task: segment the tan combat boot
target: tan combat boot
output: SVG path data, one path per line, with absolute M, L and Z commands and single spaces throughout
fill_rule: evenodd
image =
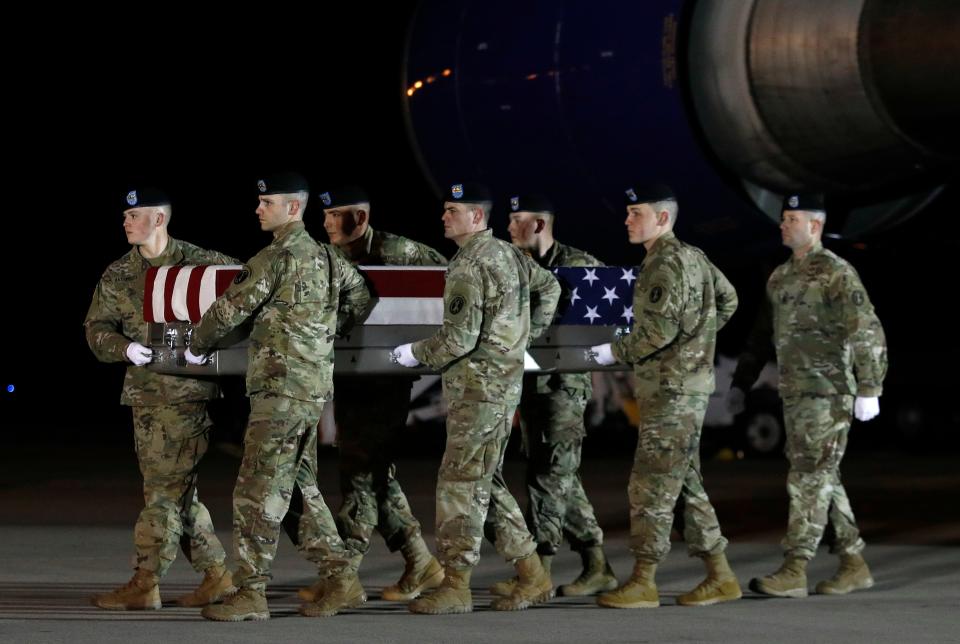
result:
M 600 594 L 596 600 L 598 605 L 613 608 L 651 608 L 659 606 L 659 594 L 654 580 L 657 564 L 646 560 L 637 560 L 635 564 L 631 578 L 623 585 L 615 590 Z
M 151 571 L 137 569 L 132 578 L 124 585 L 114 591 L 94 596 L 91 601 L 97 607 L 109 610 L 156 610 L 161 608 L 161 602 L 158 585 L 159 577 Z
M 559 588 L 559 594 L 566 597 L 575 596 L 584 596 L 593 595 L 602 591 L 609 591 L 615 589 L 618 584 L 617 580 L 605 556 L 601 546 L 596 546 L 583 549 L 580 553 L 583 565 L 583 569 L 581 573 L 572 583 L 564 585 Z
M 325 579 L 321 594 L 315 601 L 303 604 L 298 611 L 303 615 L 310 617 L 329 617 L 337 614 L 340 610 L 357 607 L 366 602 L 367 597 L 356 572 L 346 572 Z
M 533 605 L 545 602 L 553 598 L 555 593 L 550 573 L 543 565 L 540 557 L 534 554 L 516 561 L 517 580 L 516 585 L 509 597 L 498 597 L 491 602 L 491 609 L 501 611 L 515 611 L 524 610 Z
M 869 569 L 861 554 L 847 555 L 843 553 L 840 557 L 840 565 L 838 571 L 831 579 L 819 582 L 815 589 L 818 594 L 846 594 L 853 591 L 872 587 L 874 582 Z
M 176 601 L 178 605 L 186 607 L 200 607 L 219 602 L 228 595 L 237 590 L 232 584 L 232 575 L 223 565 L 217 564 L 207 568 L 204 572 L 204 578 L 198 588 L 186 595 L 179 597 Z
M 472 569 L 460 570 L 446 568 L 444 580 L 438 588 L 431 593 L 415 600 L 408 604 L 408 609 L 414 613 L 435 615 L 440 614 L 454 614 L 471 612 L 473 608 L 472 603 L 472 596 L 469 585 Z
M 518 583 L 518 577 L 515 576 L 507 580 L 497 582 L 490 587 L 489 591 L 494 595 L 502 597 L 508 597 L 512 594 Z M 552 569 L 552 562 L 554 555 L 539 555 L 542 567 L 550 574 Z
M 231 622 L 251 620 L 265 620 L 270 618 L 270 613 L 264 592 L 250 588 L 240 588 L 237 592 L 226 597 L 222 604 L 212 604 L 203 608 L 201 614 L 204 618 L 215 621 L 227 621 Z
M 678 596 L 677 603 L 684 606 L 704 606 L 738 599 L 743 596 L 737 579 L 730 567 L 724 553 L 714 555 L 706 555 L 703 559 L 707 569 L 707 577 L 690 592 Z
M 400 548 L 405 561 L 405 569 L 403 574 L 396 584 L 384 588 L 381 595 L 382 599 L 390 601 L 408 601 L 416 598 L 424 591 L 438 587 L 443 582 L 444 572 L 436 558 L 431 555 L 422 538 L 418 536 Z
M 807 560 L 797 557 L 788 556 L 778 570 L 771 575 L 752 579 L 749 586 L 751 590 L 760 593 L 780 597 L 799 598 L 808 596 L 806 570 Z

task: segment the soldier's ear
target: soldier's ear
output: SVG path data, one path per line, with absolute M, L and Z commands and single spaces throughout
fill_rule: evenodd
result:
M 545 226 L 545 220 L 541 218 L 537 218 L 534 232 L 538 234 L 544 230 Z
M 155 227 L 162 227 L 166 222 L 166 212 L 162 209 L 158 208 L 155 212 L 156 212 L 157 218 L 155 225 Z
M 368 222 L 368 213 L 363 209 L 357 209 L 355 215 L 355 225 L 358 227 Z

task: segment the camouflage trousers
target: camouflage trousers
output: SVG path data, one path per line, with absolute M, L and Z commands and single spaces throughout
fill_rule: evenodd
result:
M 485 519 L 489 520 L 498 552 L 510 563 L 533 554 L 536 546 L 526 526 L 521 510 L 507 488 L 501 472 L 515 407 L 496 403 L 457 400 L 449 402 L 446 446 L 438 476 L 436 508 L 438 559 L 444 567 L 462 570 L 475 566 L 479 559 Z
M 655 562 L 661 561 L 669 552 L 675 505 L 680 498 L 683 502 L 684 536 L 690 556 L 724 553 L 728 542 L 722 535 L 716 514 L 704 489 L 700 468 L 699 446 L 701 429 L 708 400 L 708 396 L 691 396 L 676 394 L 661 394 L 655 397 L 639 400 L 639 433 L 634 462 L 628 486 L 631 518 L 631 550 L 637 558 Z
M 170 405 L 132 407 L 135 447 L 142 476 L 145 506 L 138 517 L 134 535 L 136 568 L 152 571 L 159 576 L 166 574 L 180 547 L 196 571 L 201 572 L 210 566 L 224 563 L 225 552 L 215 533 L 209 510 L 198 500 L 197 483 L 199 462 L 207 450 L 211 425 L 205 401 Z
M 593 508 L 586 495 L 579 474 L 582 442 L 585 435 L 584 414 L 588 399 L 589 390 L 565 387 L 550 393 L 539 393 L 525 390 L 519 407 L 524 450 L 528 460 L 526 479 L 529 502 L 527 510 L 527 520 L 540 554 L 552 555 L 557 553 L 565 536 L 574 551 L 603 544 L 603 533 L 596 519 Z
M 304 498 L 304 515 L 299 519 L 301 547 L 307 557 L 331 574 L 349 569 L 351 564 L 343 543 L 335 531 L 331 534 L 322 527 L 333 520 L 319 492 L 311 464 L 315 464 L 316 427 L 323 404 L 301 401 L 272 393 L 258 392 L 250 397 L 251 409 L 244 442 L 244 453 L 233 494 L 233 524 L 235 556 L 238 562 L 238 569 L 234 576 L 234 583 L 239 587 L 263 591 L 270 576 L 270 569 L 276 553 L 282 521 L 289 507 L 295 484 L 299 486 Z M 312 444 L 313 453 L 304 462 Z
M 334 411 L 338 434 L 340 481 L 343 501 L 337 516 L 337 525 L 347 547 L 356 556 L 362 556 L 369 550 L 372 531 L 377 528 L 390 551 L 397 551 L 409 541 L 421 537 L 421 528 L 397 479 L 393 451 L 407 418 L 412 379 L 392 377 L 342 377 L 335 380 L 335 404 Z
M 846 492 L 840 478 L 839 466 L 846 448 L 855 397 L 847 395 L 829 396 L 805 396 L 791 397 L 784 400 L 784 413 L 786 429 L 786 441 L 785 452 L 790 464 L 787 482 L 788 495 L 790 499 L 788 529 L 782 543 L 787 555 L 810 559 L 814 556 L 829 520 L 834 529 L 835 539 L 830 552 L 841 554 L 858 554 L 866 547 L 860 536 Z

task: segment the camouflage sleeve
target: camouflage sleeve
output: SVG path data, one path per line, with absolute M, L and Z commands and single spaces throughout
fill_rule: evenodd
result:
M 188 258 L 191 263 L 214 265 L 238 265 L 243 263 L 239 260 L 214 250 L 198 249 L 196 256 Z
M 483 281 L 476 268 L 472 269 L 461 268 L 452 274 L 448 274 L 444 290 L 444 316 L 441 328 L 432 337 L 413 343 L 412 350 L 414 356 L 422 363 L 435 368 L 441 368 L 473 350 L 476 346 L 480 335 L 484 315 Z
M 716 301 L 717 317 L 717 330 L 719 331 L 732 317 L 738 306 L 738 297 L 735 288 L 723 273 L 714 265 L 710 262 L 710 266 L 713 276 L 714 288 Z
M 126 354 L 126 348 L 133 341 L 121 333 L 122 325 L 118 303 L 119 294 L 114 290 L 110 281 L 102 278 L 96 288 L 84 322 L 85 335 L 89 347 L 99 361 L 106 362 L 127 361 Z
M 758 316 L 747 339 L 745 348 L 739 357 L 736 369 L 732 381 L 732 386 L 745 391 L 750 390 L 756 381 L 767 362 L 774 358 L 772 315 L 771 304 L 768 297 L 764 297 Z
M 537 338 L 545 332 L 552 322 L 561 296 L 561 288 L 559 282 L 551 272 L 539 266 L 536 262 L 524 255 L 520 254 L 528 270 L 530 294 L 530 329 L 527 343 L 527 347 Z
M 191 344 L 191 351 L 198 355 L 209 352 L 218 341 L 254 314 L 260 306 L 270 298 L 277 288 L 279 278 L 283 274 L 287 256 L 286 253 L 279 253 L 271 257 L 254 256 L 227 289 L 204 314 L 194 331 Z
M 335 262 L 340 276 L 339 300 L 337 318 L 337 335 L 342 336 L 347 333 L 361 320 L 369 313 L 372 302 L 369 290 L 363 277 L 357 269 L 341 254 L 335 251 L 330 253 L 331 261 Z
M 684 296 L 683 274 L 680 268 L 671 266 L 666 261 L 660 261 L 642 270 L 635 286 L 635 309 L 642 308 L 634 311 L 636 321 L 631 333 L 620 337 L 612 343 L 612 353 L 619 362 L 631 364 L 639 362 L 673 342 L 679 333 Z
M 413 265 L 426 266 L 446 266 L 448 262 L 446 258 L 440 253 L 434 249 L 424 244 L 410 240 L 414 248 L 414 258 Z
M 834 275 L 829 287 L 829 298 L 838 305 L 847 341 L 852 349 L 853 361 L 858 388 L 857 394 L 863 396 L 879 396 L 882 392 L 882 385 L 887 369 L 887 351 L 884 331 L 860 279 L 855 270 L 848 266 Z

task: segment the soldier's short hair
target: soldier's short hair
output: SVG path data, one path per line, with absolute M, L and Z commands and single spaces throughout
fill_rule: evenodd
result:
M 300 191 L 284 194 L 284 198 L 286 202 L 297 200 L 300 202 L 300 211 L 301 215 L 305 211 L 309 197 L 309 191 L 307 190 Z
M 485 224 L 489 222 L 490 215 L 493 205 L 493 201 L 479 201 L 477 202 L 467 203 L 463 205 L 473 208 L 481 208 L 483 212 L 484 216 L 483 220 Z
M 663 211 L 668 211 L 669 221 L 671 225 L 675 224 L 678 212 L 678 202 L 674 199 L 667 199 L 665 200 L 657 201 L 649 203 L 649 205 L 654 211 L 656 213 Z

